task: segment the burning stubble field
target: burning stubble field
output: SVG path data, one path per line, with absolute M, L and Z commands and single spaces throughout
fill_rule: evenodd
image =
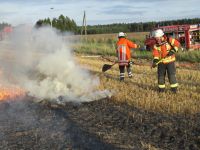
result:
M 99 58 L 90 58 L 77 56 L 76 60 L 81 64 L 83 68 L 87 69 L 95 76 L 100 77 L 100 90 L 106 89 L 112 91 L 112 96 L 94 101 L 81 103 L 73 103 L 69 102 L 62 104 L 58 104 L 54 102 L 44 101 L 37 103 L 33 97 L 25 97 L 21 99 L 10 101 L 2 101 L 0 104 L 0 120 L 1 124 L 0 129 L 0 149 L 93 149 L 148 149 L 152 150 L 159 149 L 200 149 L 200 115 L 199 111 L 200 95 L 200 73 L 198 68 L 177 68 L 177 75 L 180 85 L 179 91 L 176 95 L 172 94 L 168 91 L 163 94 L 158 94 L 156 90 L 156 70 L 151 70 L 147 61 L 143 60 L 142 63 L 147 65 L 141 66 L 135 65 L 133 68 L 134 75 L 132 79 L 126 78 L 124 83 L 118 81 L 118 69 L 117 65 L 105 73 L 100 72 L 102 65 L 109 62 Z
M 52 51 L 60 45 L 58 38 L 53 32 L 46 29 L 37 35 L 38 40 L 33 40 L 27 41 L 23 38 L 25 45 L 19 45 L 19 38 L 17 35 L 17 42 L 9 42 L 11 45 L 1 41 L 0 50 L 1 87 L 0 94 L 0 149 L 58 149 L 62 150 L 66 149 L 81 150 L 87 149 L 96 150 L 128 149 L 140 150 L 191 149 L 200 149 L 200 104 L 200 68 L 199 64 L 185 65 L 179 62 L 177 70 L 177 77 L 180 86 L 177 95 L 170 93 L 169 88 L 165 93 L 161 94 L 157 93 L 156 69 L 150 69 L 150 61 L 146 60 L 134 60 L 139 65 L 133 65 L 133 79 L 125 78 L 125 82 L 119 82 L 118 78 L 119 74 L 118 66 L 116 65 L 103 74 L 101 70 L 104 63 L 110 63 L 101 57 L 83 57 L 79 55 L 72 59 L 69 50 L 66 53 L 62 48 L 57 51 Z M 42 48 L 42 55 L 35 55 L 33 60 L 28 56 L 38 53 L 40 48 Z M 7 83 L 12 83 L 20 87 L 3 87 Z M 51 34 L 48 40 L 45 36 Z M 34 53 L 27 53 L 27 49 Z M 14 44 L 14 51 L 11 49 Z M 55 45 L 57 40 L 59 45 Z M 43 34 L 45 35 L 44 41 L 43 39 Z M 64 95 L 57 98 L 58 95 Z M 108 59 L 116 59 L 112 57 Z

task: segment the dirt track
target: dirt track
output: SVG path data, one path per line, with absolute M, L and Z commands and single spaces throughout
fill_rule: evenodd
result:
M 136 149 L 134 150 L 143 149 L 200 149 L 200 115 L 190 116 L 186 117 L 180 116 L 169 116 L 161 114 L 144 111 L 127 105 L 114 103 L 111 99 L 104 99 L 97 101 L 86 103 L 80 105 L 69 103 L 65 106 L 59 107 L 47 104 L 40 104 L 32 102 L 29 97 L 25 99 L 27 100 L 10 102 L 0 102 L 0 120 L 1 124 L 0 129 L 0 149 L 71 149 L 81 150 L 88 149 L 94 150 L 97 149 Z

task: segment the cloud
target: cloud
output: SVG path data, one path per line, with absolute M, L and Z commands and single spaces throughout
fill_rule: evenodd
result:
M 136 7 L 138 6 L 133 6 L 133 7 L 129 5 L 116 5 L 114 6 L 105 8 L 99 13 L 102 13 L 106 15 L 118 15 L 116 16 L 125 15 L 130 16 L 130 14 L 135 15 L 140 15 L 145 13 L 145 10 L 147 7 L 140 6 Z
M 0 20 L 16 25 L 20 23 L 34 23 L 40 19 L 57 17 L 61 14 L 70 18 L 74 19 L 78 25 L 82 25 L 82 19 L 84 10 L 86 11 L 87 23 L 91 25 L 94 24 L 105 24 L 104 20 L 121 22 L 119 21 L 123 20 L 131 20 L 126 18 L 132 18 L 136 22 L 154 21 L 161 20 L 170 16 L 173 18 L 177 16 L 181 16 L 184 18 L 188 18 L 200 15 L 200 10 L 198 7 L 199 0 L 175 0 L 139 0 L 141 1 L 133 0 L 123 0 L 125 1 L 117 0 L 88 0 L 84 1 L 78 0 L 71 1 L 61 0 L 54 0 L 46 1 L 36 0 L 32 1 L 22 0 L 14 1 L 16 0 L 1 0 L 0 5 Z M 141 17 L 146 19 L 142 20 L 141 21 Z M 53 7 L 53 10 L 49 9 Z

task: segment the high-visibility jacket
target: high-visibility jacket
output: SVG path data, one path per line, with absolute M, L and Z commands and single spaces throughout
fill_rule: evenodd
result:
M 117 51 L 116 49 L 118 57 L 118 61 L 119 65 L 128 65 L 128 63 L 131 59 L 131 50 L 129 49 L 133 48 L 137 48 L 137 45 L 129 40 L 125 38 L 119 38 L 118 42 L 117 43 Z
M 165 64 L 175 61 L 175 55 L 168 56 L 166 55 L 170 52 L 169 51 L 173 49 L 176 53 L 178 50 L 178 46 L 179 48 L 180 44 L 176 39 L 172 38 L 171 37 L 167 39 L 168 38 L 163 37 L 163 39 L 162 39 L 164 44 L 159 45 L 155 44 L 153 47 L 153 55 L 154 59 L 160 59 L 158 60 L 162 59 L 162 62 Z

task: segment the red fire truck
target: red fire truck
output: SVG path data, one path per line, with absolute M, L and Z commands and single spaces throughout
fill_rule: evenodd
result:
M 177 39 L 181 44 L 182 48 L 189 50 L 192 49 L 200 49 L 200 24 L 196 24 L 192 25 L 180 25 L 162 26 L 155 29 L 159 29 L 158 28 L 163 30 L 166 36 L 171 36 Z M 150 33 L 147 37 L 146 35 L 145 45 L 147 50 L 151 50 L 152 47 L 155 43 L 155 41 L 153 37 L 152 36 L 152 32 L 150 32 Z
M 0 40 L 2 40 L 8 36 L 13 30 L 14 29 L 10 26 L 5 26 L 1 32 L 0 30 Z

